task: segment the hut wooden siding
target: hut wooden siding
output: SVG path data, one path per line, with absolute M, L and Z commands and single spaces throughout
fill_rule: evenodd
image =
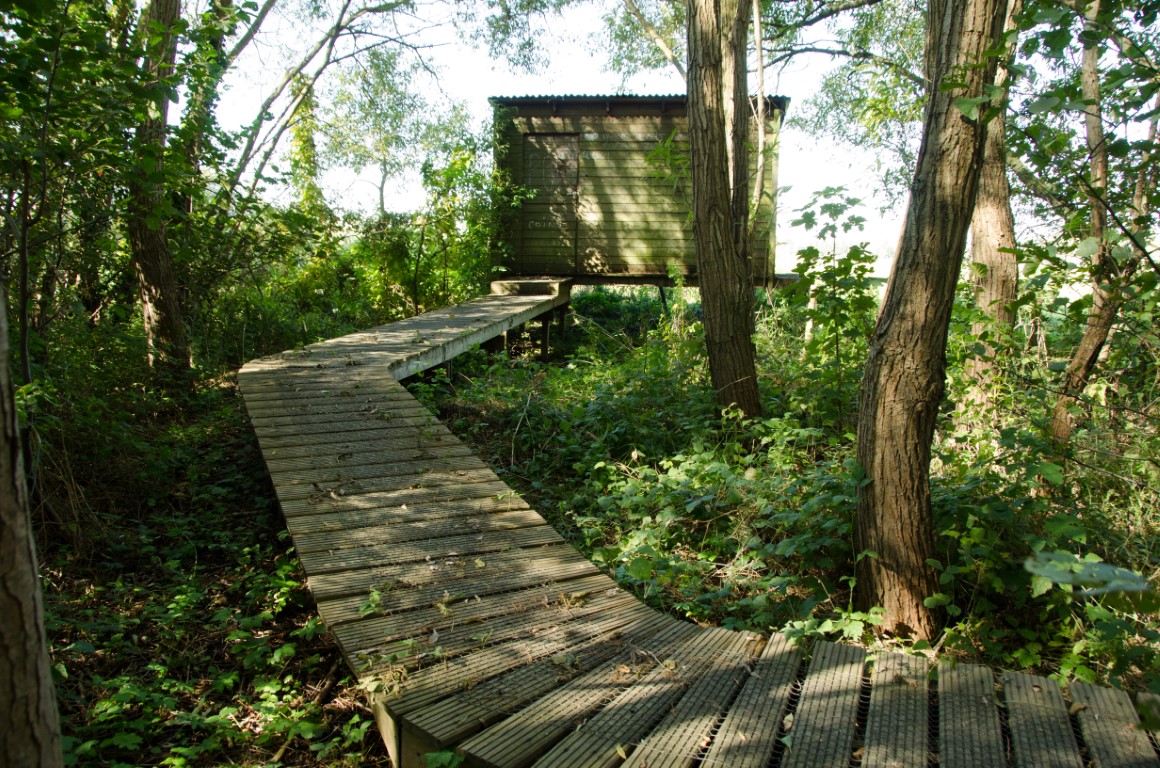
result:
M 665 281 L 673 270 L 696 283 L 696 266 L 691 217 L 691 196 L 687 168 L 689 154 L 685 97 L 623 97 L 493 98 L 498 136 L 497 164 L 509 173 L 513 182 L 535 193 L 504 223 L 503 265 L 511 276 L 570 276 L 580 282 Z M 757 233 L 751 257 L 755 283 L 772 283 L 773 215 L 777 181 L 777 137 L 786 102 L 784 98 L 767 98 L 768 110 L 764 196 L 757 212 Z M 757 154 L 755 147 L 750 155 L 751 175 L 756 174 Z M 758 135 L 751 125 L 751 140 Z

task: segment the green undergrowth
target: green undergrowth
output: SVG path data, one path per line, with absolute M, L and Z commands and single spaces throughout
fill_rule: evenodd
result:
M 72 398 L 41 406 L 42 459 L 61 465 L 69 455 L 69 474 L 45 483 L 37 515 L 51 540 L 44 561 L 47 625 L 69 766 L 389 765 L 370 714 L 357 695 L 334 642 L 320 622 L 287 535 L 253 437 L 232 383 L 214 382 L 180 405 L 136 396 L 125 399 L 117 418 L 105 420 L 103 440 L 67 409 Z M 52 416 L 72 425 L 69 442 L 51 431 Z M 76 440 L 93 440 L 90 452 L 82 451 Z
M 696 306 L 670 297 L 671 315 L 663 316 L 654 290 L 577 293 L 565 339 L 558 339 L 550 362 L 475 353 L 457 360 L 453 371 L 419 382 L 416 391 L 572 542 L 625 586 L 653 605 L 700 623 L 872 643 L 877 612 L 860 613 L 852 608 L 856 496 L 864 475 L 854 456 L 857 391 L 875 307 L 865 266 L 872 257 L 858 252 L 841 263 L 816 256 L 803 286 L 762 299 L 757 340 L 765 418 L 746 421 L 713 405 Z M 1094 467 L 1058 458 L 1044 437 L 1044 386 L 1052 372 L 1033 361 L 1022 361 L 988 408 L 948 408 L 936 440 L 932 482 L 941 592 L 928 599 L 946 617 L 947 631 L 937 644 L 942 651 L 1003 668 L 1027 669 L 1077 679 L 1156 689 L 1160 671 L 1155 649 L 1160 636 L 1154 616 L 1130 613 L 1025 569 L 1028 557 L 1060 552 L 1081 562 L 1108 561 L 1152 576 L 1157 568 L 1156 484 L 1145 461 L 1127 469 L 1108 459 Z M 1084 430 L 1085 442 L 1095 434 L 1144 451 L 1155 445 L 1152 426 L 1110 423 L 1097 412 Z M 951 366 L 978 352 L 966 335 L 971 313 L 959 309 Z M 823 299 L 807 307 L 807 296 L 821 286 Z

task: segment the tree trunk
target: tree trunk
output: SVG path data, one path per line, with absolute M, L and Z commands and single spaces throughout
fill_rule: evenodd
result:
M 165 223 L 165 186 L 161 178 L 165 148 L 169 99 L 167 93 L 161 92 L 136 132 L 136 144 L 140 169 L 129 185 L 127 231 L 139 284 L 150 365 L 171 382 L 185 381 L 190 367 L 190 354 L 185 332 Z M 176 51 L 175 27 L 179 19 L 180 0 L 153 0 L 142 15 L 138 32 L 142 40 L 151 41 L 143 67 L 146 83 L 162 91 L 161 82 L 172 74 Z
M 931 639 L 939 628 L 936 613 L 923 602 L 938 591 L 937 577 L 928 562 L 935 555 L 929 479 L 930 448 L 945 384 L 947 331 L 982 163 L 986 125 L 983 107 L 975 117 L 963 113 L 971 102 L 959 99 L 982 99 L 985 85 L 993 81 L 996 62 L 983 54 L 998 44 L 1006 4 L 1000 0 L 932 0 L 928 9 L 926 67 L 928 95 L 923 137 L 900 245 L 871 344 L 860 396 L 857 454 L 868 481 L 859 491 L 857 514 L 857 550 L 866 555 L 857 563 L 857 602 L 863 610 L 879 605 L 886 611 L 885 632 Z M 945 88 L 943 79 L 962 81 L 964 86 Z
M 689 128 L 692 162 L 694 233 L 710 373 L 717 400 L 722 406 L 736 405 L 747 417 L 761 416 L 755 365 L 754 291 L 746 247 L 748 210 L 746 142 L 749 121 L 745 53 L 749 5 L 735 0 L 690 0 L 688 28 Z
M 24 473 L 9 365 L 8 332 L 6 313 L 7 299 L 0 290 L 0 649 L 0 752 L 10 768 L 45 768 L 62 766 L 61 737 L 48 653 L 35 547 L 31 532 Z
M 1006 122 L 1005 115 L 1008 81 L 1008 72 L 1005 63 L 998 67 L 995 78 L 996 85 L 1002 87 L 1003 107 L 988 126 L 977 197 L 971 224 L 972 256 L 972 279 L 977 305 L 988 315 L 988 321 L 975 323 L 971 332 L 976 339 L 988 332 L 1007 331 L 1014 327 L 1015 313 L 1011 306 L 1017 298 L 1018 274 L 1014 220 L 1010 203 L 1011 194 L 1007 174 Z M 977 404 L 987 403 L 993 383 L 992 370 L 995 356 L 995 344 L 984 342 L 984 355 L 971 358 L 967 364 L 967 373 L 974 382 L 973 391 L 969 398 Z M 1015 17 L 1021 10 L 1022 0 L 1011 0 L 1008 5 L 1005 31 L 1016 29 Z
M 1084 47 L 1081 68 L 1081 90 L 1085 105 L 1086 139 L 1089 151 L 1091 206 L 1089 236 L 1097 245 L 1091 269 L 1093 283 L 1092 304 L 1082 337 L 1064 374 L 1061 391 L 1053 409 L 1051 429 L 1053 439 L 1062 447 L 1069 441 L 1074 424 L 1072 408 L 1085 387 L 1109 335 L 1122 301 L 1108 284 L 1115 276 L 1116 267 L 1111 258 L 1110 242 L 1107 236 L 1107 208 L 1108 156 L 1103 127 L 1099 74 L 1099 40 L 1103 38 L 1097 20 L 1100 10 L 1100 0 L 1093 0 L 1085 5 L 1082 1 L 1076 4 L 1076 11 L 1085 17 Z

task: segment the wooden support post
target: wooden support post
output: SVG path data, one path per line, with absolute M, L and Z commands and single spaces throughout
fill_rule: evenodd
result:
M 550 332 L 553 313 L 550 311 L 545 313 L 538 318 L 540 322 L 540 357 L 542 361 L 546 361 L 549 357 L 550 345 Z
M 506 349 L 505 338 L 505 334 L 502 333 L 489 339 L 481 344 L 482 348 L 489 353 L 494 354 L 498 353 Z

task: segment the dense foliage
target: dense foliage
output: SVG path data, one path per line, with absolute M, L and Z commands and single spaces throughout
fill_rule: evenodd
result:
M 694 294 L 677 293 L 668 317 L 651 295 L 600 290 L 576 296 L 574 326 L 562 360 L 549 364 L 480 356 L 457 363 L 455 379 L 422 385 L 448 424 L 468 439 L 595 561 L 648 601 L 699 622 L 869 641 L 876 616 L 853 611 L 849 597 L 854 558 L 852 523 L 860 470 L 853 458 L 852 407 L 876 301 L 862 248 L 845 254 L 803 252 L 800 267 L 806 279 L 790 292 L 770 295 L 760 311 L 759 344 L 763 394 L 769 418 L 748 422 L 715 411 L 707 383 Z M 1155 462 L 1137 459 L 1156 455 L 1156 417 L 1135 387 L 1102 388 L 1084 437 L 1107 448 L 1060 464 L 1048 435 L 1050 393 L 1055 374 L 1039 348 L 1066 344 L 1072 331 L 1064 321 L 1032 326 L 1043 338 L 1017 334 L 1002 346 L 1002 394 L 986 407 L 971 405 L 963 365 L 983 348 L 971 334 L 974 310 L 967 294 L 956 310 L 952 365 L 953 399 L 946 409 L 935 446 L 934 493 L 941 591 L 930 599 L 951 617 L 942 650 L 1002 667 L 1037 669 L 1057 676 L 1158 688 L 1160 624 L 1113 601 L 1087 596 L 1024 567 L 1038 553 L 1070 553 L 1087 562 L 1103 561 L 1153 574 L 1159 497 Z M 654 318 L 657 326 L 642 329 L 640 317 Z M 1124 340 L 1139 352 L 1139 339 Z
M 443 110 L 421 94 L 423 3 L 211 3 L 150 27 L 146 11 L 172 2 L 8 0 L 0 7 L 0 257 L 36 533 L 41 549 L 51 646 L 71 765 L 386 764 L 369 716 L 314 613 L 230 379 L 244 361 L 466 299 L 493 277 L 496 221 L 523 193 L 492 172 L 488 139 L 473 134 L 460 109 Z M 948 618 L 940 649 L 993 664 L 1160 691 L 1156 606 L 1079 590 L 1100 562 L 1138 572 L 1135 589 L 1157 574 L 1160 495 L 1156 241 L 1159 50 L 1156 2 L 1072 5 L 1030 0 L 1010 29 L 1009 157 L 1021 225 L 1014 324 L 999 323 L 964 284 L 954 311 L 948 390 L 932 466 L 940 591 L 927 599 Z M 860 246 L 839 253 L 836 238 L 862 225 L 845 191 L 824 189 L 796 221 L 820 237 L 799 255 L 797 286 L 759 297 L 757 345 L 764 418 L 748 422 L 712 403 L 696 292 L 592 291 L 576 295 L 569 334 L 550 363 L 473 354 L 415 387 L 590 557 L 651 603 L 703 623 L 870 641 L 878 614 L 851 609 L 854 566 L 853 519 L 862 472 L 854 459 L 855 403 L 878 303 L 873 256 Z M 909 2 L 762 4 L 767 62 L 820 51 L 847 64 L 826 81 L 803 124 L 890 152 L 882 170 L 895 193 L 909 178 L 922 97 L 920 23 Z M 288 52 L 284 72 L 243 130 L 222 130 L 214 114 L 224 79 L 277 16 L 321 33 Z M 617 72 L 680 64 L 684 14 L 670 2 L 642 2 L 606 9 Z M 463 7 L 455 22 L 529 67 L 545 52 L 538 23 L 570 0 L 490 0 Z M 377 172 L 378 210 L 351 213 L 324 196 L 320 177 L 338 167 Z M 386 210 L 388 185 L 409 168 L 425 194 L 407 213 Z M 176 377 L 158 371 L 156 352 L 169 344 L 181 354 Z M 1080 367 L 1076 361 L 1101 311 L 1107 331 Z M 1000 103 L 962 103 L 965 119 L 987 119 Z M 836 45 L 810 39 L 810 28 L 831 23 Z M 1066 416 L 1067 439 L 1052 431 L 1052 403 Z M 991 372 L 982 384 L 968 372 L 984 357 Z M 174 309 L 176 327 L 157 321 Z

